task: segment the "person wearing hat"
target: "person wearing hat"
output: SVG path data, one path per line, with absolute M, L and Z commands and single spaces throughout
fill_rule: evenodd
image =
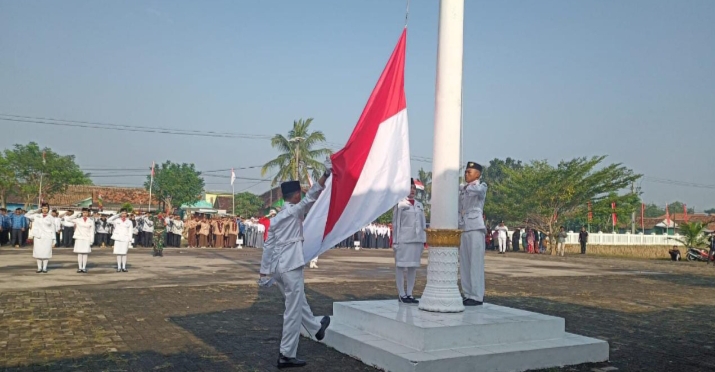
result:
M 416 270 L 421 264 L 421 257 L 426 241 L 426 221 L 424 208 L 421 202 L 414 199 L 416 188 L 413 178 L 411 180 L 411 187 L 409 195 L 394 207 L 392 220 L 393 232 L 393 239 L 392 246 L 395 254 L 396 276 L 396 282 L 399 295 L 398 299 L 399 303 L 414 304 L 420 303 L 412 295 L 416 277 Z M 405 283 L 404 276 L 407 272 L 407 289 L 405 292 Z
M 109 218 L 107 222 L 114 226 L 114 230 L 111 239 L 114 240 L 114 247 L 113 252 L 117 258 L 117 272 L 127 272 L 126 266 L 127 260 L 127 256 L 129 245 L 133 237 L 133 225 L 131 221 L 128 217 L 127 209 L 121 209 L 119 213 Z
M 77 273 L 87 273 L 86 266 L 89 252 L 91 254 L 91 245 L 94 240 L 95 228 L 95 221 L 89 217 L 89 211 L 87 208 L 83 208 L 81 214 L 81 219 L 78 215 L 74 215 L 66 221 L 73 224 L 74 231 L 73 238 L 75 243 L 74 246 L 74 253 L 78 253 L 78 269 Z
M 462 232 L 459 251 L 460 257 L 460 272 L 464 306 L 475 306 L 482 305 L 485 290 L 484 277 L 484 264 L 486 227 L 484 222 L 483 211 L 487 189 L 487 185 L 480 181 L 482 166 L 474 162 L 468 162 L 464 175 L 465 184 L 460 185 L 459 194 L 458 227 Z
M 324 187 L 326 179 L 330 174 L 333 167 L 328 159 L 325 163 L 326 172 L 310 189 L 302 199 L 300 181 L 289 181 L 281 184 L 281 190 L 285 203 L 282 209 L 272 220 L 261 262 L 259 286 L 268 287 L 275 283 L 284 294 L 286 307 L 283 319 L 282 336 L 277 368 L 301 367 L 307 364 L 296 357 L 300 333 L 302 326 L 319 341 L 323 339 L 331 318 L 324 316 L 319 323 L 315 318 L 306 300 L 304 291 L 303 220 L 310 207 L 314 204 Z
M 49 260 L 52 256 L 52 247 L 55 236 L 55 221 L 50 212 L 49 204 L 43 202 L 40 209 L 31 211 L 24 216 L 33 223 L 33 256 L 37 261 L 37 273 L 47 273 L 47 268 Z

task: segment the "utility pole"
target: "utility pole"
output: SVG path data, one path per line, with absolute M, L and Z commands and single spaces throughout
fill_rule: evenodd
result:
M 634 234 L 635 234 L 636 230 L 635 219 L 636 213 L 634 209 L 632 212 L 632 229 L 631 233 Z M 634 194 L 635 194 L 635 189 L 634 182 L 632 182 L 631 187 L 631 193 Z

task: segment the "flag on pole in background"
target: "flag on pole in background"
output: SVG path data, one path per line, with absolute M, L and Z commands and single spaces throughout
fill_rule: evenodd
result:
M 236 177 L 233 167 L 231 170 L 231 184 L 233 187 L 234 183 L 234 182 L 236 178 Z
M 417 190 L 422 190 L 423 192 L 425 188 L 424 187 L 423 183 L 419 180 L 415 179 L 414 182 L 415 186 Z
M 666 228 L 669 228 L 671 223 L 671 221 L 669 211 L 669 207 L 667 203 L 666 205 Z
M 313 206 L 304 223 L 304 258 L 306 263 L 370 223 L 387 211 L 409 194 L 411 170 L 407 114 L 404 87 L 404 74 L 406 35 L 407 29 L 405 28 L 364 109 L 345 147 L 330 157 L 333 167 L 332 175 L 326 182 L 325 189 Z
M 155 173 L 155 163 L 153 160 L 151 170 L 151 179 L 153 180 Z
M 612 202 L 612 212 L 613 210 L 612 217 L 612 221 L 614 229 L 614 231 L 617 224 L 617 218 L 616 207 L 616 203 L 614 202 Z
M 686 204 L 683 204 L 684 216 L 684 220 L 687 224 L 688 221 L 688 217 L 687 206 Z
M 46 165 L 46 153 L 47 152 L 43 151 L 42 156 L 42 161 L 43 165 Z
M 588 211 L 588 221 L 589 223 L 592 222 L 593 217 L 592 206 L 591 202 L 589 201 L 587 205 Z
M 643 202 L 641 205 L 641 228 L 643 233 L 645 232 L 644 225 L 644 219 L 645 205 Z

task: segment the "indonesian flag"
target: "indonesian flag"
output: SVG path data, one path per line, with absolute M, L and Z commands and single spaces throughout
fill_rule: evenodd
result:
M 612 222 L 614 229 L 617 224 L 617 218 L 616 207 L 616 203 L 614 202 L 612 202 L 612 211 L 613 209 L 612 218 Z
M 234 182 L 236 178 L 236 177 L 233 167 L 231 170 L 231 184 L 233 187 L 234 183 Z
M 153 178 L 155 174 L 155 163 L 153 160 L 151 170 L 151 177 L 153 180 Z
M 425 189 L 423 183 L 420 181 L 416 179 L 414 181 L 416 189 L 419 190 L 423 190 Z
M 309 261 L 375 220 L 409 194 L 411 170 L 406 102 L 404 90 L 404 73 L 406 34 L 405 28 L 364 109 L 353 131 L 344 148 L 331 156 L 333 168 L 332 175 L 326 182 L 324 190 L 304 220 L 304 242 L 303 249 L 305 264 Z
M 671 220 L 669 212 L 669 207 L 667 203 L 666 205 L 666 227 L 669 228 L 671 223 Z

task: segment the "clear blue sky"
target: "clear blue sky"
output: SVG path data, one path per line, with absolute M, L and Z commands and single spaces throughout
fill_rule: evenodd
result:
M 270 135 L 289 130 L 293 119 L 314 117 L 314 129 L 323 131 L 331 143 L 345 142 L 403 27 L 405 0 L 306 1 L 0 1 L 0 113 L 138 125 Z M 466 159 L 485 163 L 492 158 L 545 159 L 554 162 L 579 156 L 607 154 L 611 162 L 622 162 L 647 176 L 710 185 L 715 182 L 715 0 L 663 1 L 467 1 L 465 20 L 464 106 Z M 266 140 L 192 137 L 67 128 L 0 121 L 0 149 L 34 140 L 61 153 L 75 153 L 80 166 L 95 168 L 137 168 L 165 160 L 192 162 L 204 170 L 260 165 L 276 155 Z M 411 0 L 406 84 L 413 156 L 431 157 L 438 11 L 438 1 Z M 670 185 L 643 180 L 644 200 L 663 204 L 677 199 L 701 209 L 715 206 L 714 189 Z M 141 177 L 95 177 L 97 184 L 141 184 Z M 227 179 L 207 178 L 208 188 L 230 190 Z M 240 170 L 238 176 L 259 177 L 257 170 Z M 432 164 L 414 161 L 413 173 Z M 268 189 L 265 182 L 249 189 L 257 193 Z M 256 183 L 241 180 L 236 191 Z

